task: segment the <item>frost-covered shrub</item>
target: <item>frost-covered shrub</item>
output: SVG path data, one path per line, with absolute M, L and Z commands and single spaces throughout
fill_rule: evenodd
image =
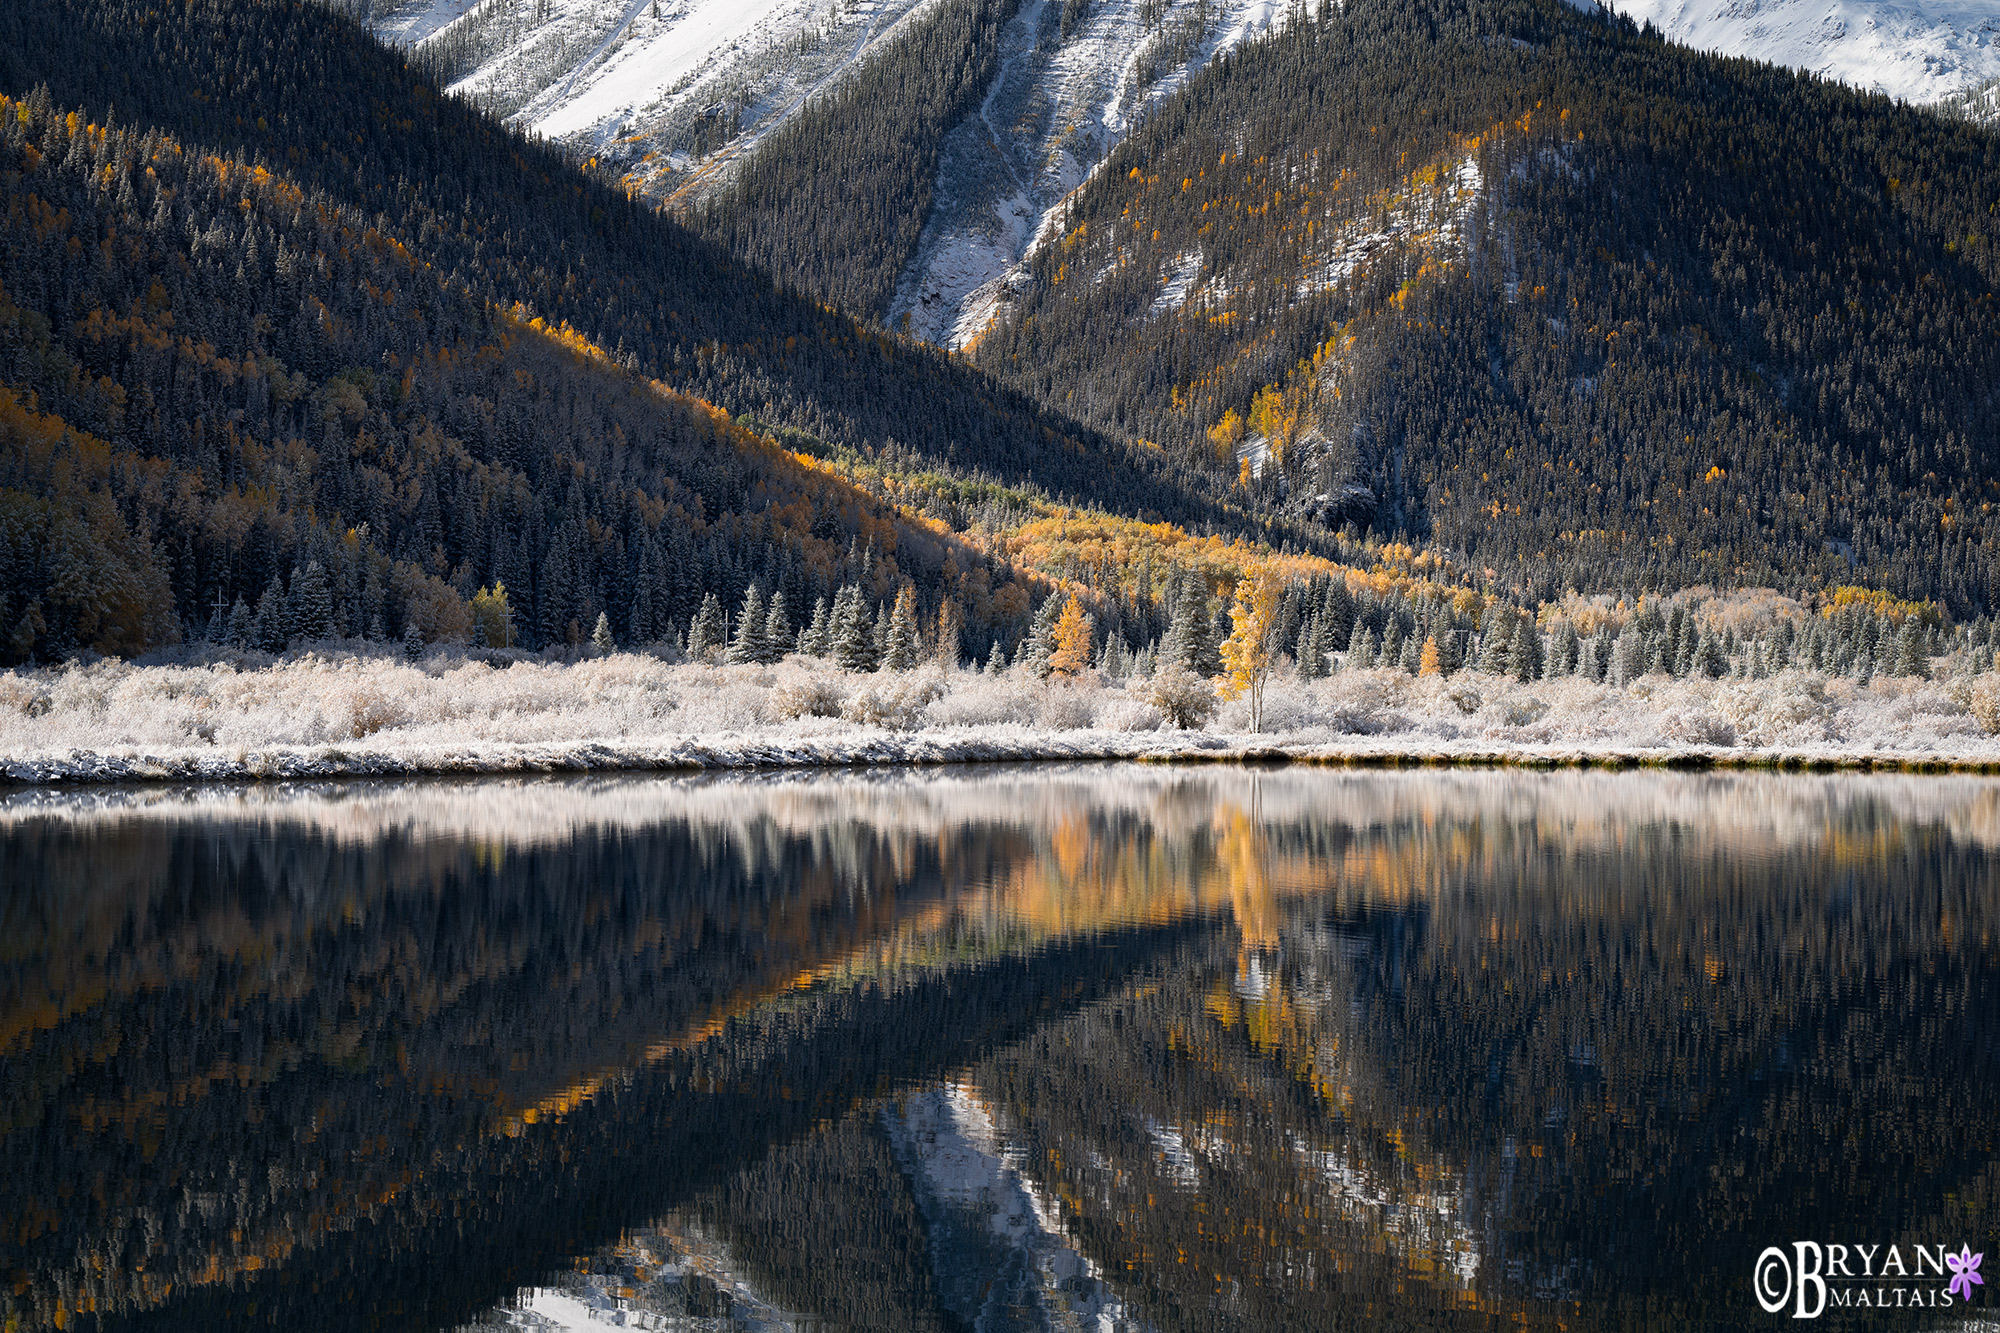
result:
M 1086 729 L 1093 725 L 1097 690 L 1087 687 L 1056 686 L 1046 691 L 1037 712 L 1037 724 L 1044 729 L 1053 731 Z
M 1727 718 L 1709 707 L 1671 707 L 1662 719 L 1661 731 L 1666 738 L 1677 743 L 1710 747 L 1733 747 L 1737 742 L 1737 729 Z
M 408 708 L 400 695 L 390 693 L 378 680 L 360 679 L 329 692 L 320 707 L 330 734 L 356 739 L 369 736 L 388 727 L 400 726 L 409 720 Z
M 1837 704 L 1828 694 L 1826 679 L 1815 672 L 1785 671 L 1761 681 L 1736 682 L 1723 687 L 1715 694 L 1715 707 L 1731 722 L 1741 742 L 1758 747 L 1826 743 L 1840 738 L 1842 732 Z
M 1168 722 L 1180 729 L 1201 727 L 1215 711 L 1217 700 L 1213 687 L 1205 678 L 1181 666 L 1173 665 L 1157 671 L 1144 686 L 1142 699 L 1156 708 Z
M 915 673 L 884 673 L 871 678 L 848 698 L 841 711 L 841 716 L 850 721 L 897 730 L 907 730 L 917 725 L 925 709 L 945 694 L 945 684 L 936 672 L 927 671 Z
M 1967 704 L 1971 714 L 1988 734 L 2000 734 L 2000 676 L 1989 673 L 1976 678 L 1967 692 Z
M 792 679 L 779 684 L 772 692 L 769 708 L 771 715 L 779 719 L 792 720 L 807 717 L 839 717 L 847 696 L 839 680 L 828 675 L 810 675 Z
M 950 693 L 929 706 L 925 720 L 932 725 L 955 727 L 1005 725 L 1033 726 L 1039 716 L 1044 686 L 1020 673 L 1008 672 L 997 677 L 972 672 L 952 676 Z
M 1159 709 L 1144 700 L 1127 696 L 1115 698 L 1105 702 L 1098 710 L 1094 725 L 1102 730 L 1127 732 L 1156 731 L 1164 724 L 1165 718 Z

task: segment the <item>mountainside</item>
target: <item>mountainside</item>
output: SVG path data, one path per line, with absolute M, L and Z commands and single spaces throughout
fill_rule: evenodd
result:
M 1766 61 L 1914 103 L 1933 104 L 2000 75 L 2000 12 L 1984 0 L 1697 0 L 1605 0 L 1611 9 L 1696 49 Z
M 2000 602 L 2000 530 L 1991 511 L 2000 482 L 2000 137 L 1771 66 L 1699 55 L 1559 5 L 1352 0 L 1341 12 L 1240 49 L 1166 102 L 1077 194 L 976 354 L 978 361 L 1034 395 L 1111 432 L 1148 440 L 1302 512 L 1442 545 L 1540 590 L 1776 583 L 1799 591 L 1864 581 L 1975 612 Z
M 474 626 L 468 599 L 500 580 L 512 591 L 491 629 L 530 647 L 574 641 L 605 613 L 619 641 L 650 641 L 689 621 L 705 594 L 733 605 L 753 581 L 787 593 L 794 622 L 847 583 L 882 601 L 914 578 L 926 615 L 955 599 L 972 629 L 1017 632 L 1029 595 L 1009 567 L 959 538 L 973 511 L 962 503 L 943 522 L 898 509 L 880 478 L 856 485 L 852 466 L 917 468 L 977 506 L 993 496 L 1028 505 L 1043 488 L 1113 509 L 1208 525 L 1251 526 L 1241 509 L 1154 454 L 1101 440 L 937 354 L 865 330 L 732 264 L 712 246 L 451 99 L 339 17 L 312 5 L 205 0 L 157 14 L 117 0 L 39 0 L 0 12 L 0 91 L 10 95 L 0 176 L 9 222 L 0 268 L 7 491 L 6 656 L 142 650 L 271 599 L 295 622 L 303 576 L 315 631 L 460 637 Z

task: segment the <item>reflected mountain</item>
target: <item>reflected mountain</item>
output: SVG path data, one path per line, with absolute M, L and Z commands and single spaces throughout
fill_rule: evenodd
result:
M 18 1328 L 425 1328 L 617 1318 L 643 1326 L 877 1328 L 1733 1327 L 1762 1323 L 1748 1276 L 1760 1248 L 1798 1238 L 2000 1248 L 1996 1232 L 2000 784 L 1947 778 L 1084 769 L 714 779 L 591 779 L 18 795 L 0 802 L 0 1270 L 0 1316 Z

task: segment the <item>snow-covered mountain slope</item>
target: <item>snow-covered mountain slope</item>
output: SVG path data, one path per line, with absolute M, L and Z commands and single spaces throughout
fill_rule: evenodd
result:
M 380 37 L 431 55 L 449 72 L 452 90 L 468 94 L 524 130 L 563 142 L 578 153 L 624 166 L 636 187 L 661 197 L 680 187 L 697 167 L 737 157 L 841 74 L 862 62 L 904 22 L 940 0 L 339 0 L 360 11 Z
M 1056 206 L 1086 179 L 1147 107 L 1221 52 L 1279 25 L 1292 7 L 1272 0 L 1099 0 L 1063 33 L 1063 3 L 1027 0 L 1004 35 L 1000 70 L 979 111 L 951 132 L 942 150 L 935 202 L 916 255 L 898 286 L 890 321 L 931 342 L 957 347 L 976 339 L 1000 309 L 1030 245 L 1044 232 Z
M 903 27 L 946 0 L 333 0 L 353 10 L 386 39 L 427 54 L 466 93 L 522 128 L 619 169 L 634 188 L 659 199 L 697 198 L 814 95 L 864 63 Z M 1083 181 L 1147 107 L 1215 56 L 1283 22 L 1295 7 L 1282 0 L 1023 0 L 1004 33 L 998 73 L 978 111 L 951 131 L 943 148 L 935 205 L 890 313 L 928 340 L 959 346 L 986 325 L 1004 294 L 1005 283 L 1054 207 Z
M 1813 72 L 1862 88 L 1925 105 L 2000 76 L 2000 4 L 1992 0 L 1607 0 L 1612 8 L 1638 22 L 1649 22 L 1673 39 L 1700 49 L 1753 58 Z

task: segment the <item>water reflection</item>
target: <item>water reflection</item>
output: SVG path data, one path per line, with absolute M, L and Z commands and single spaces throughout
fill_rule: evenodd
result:
M 661 1326 L 917 1328 L 1725 1327 L 1761 1324 L 1748 1273 L 1761 1247 L 1798 1238 L 2000 1248 L 1995 1225 L 2000 785 L 1952 779 L 1090 770 L 698 780 L 579 780 L 16 796 L 0 803 L 0 1312 L 9 1327 L 424 1328 L 545 1319 Z

